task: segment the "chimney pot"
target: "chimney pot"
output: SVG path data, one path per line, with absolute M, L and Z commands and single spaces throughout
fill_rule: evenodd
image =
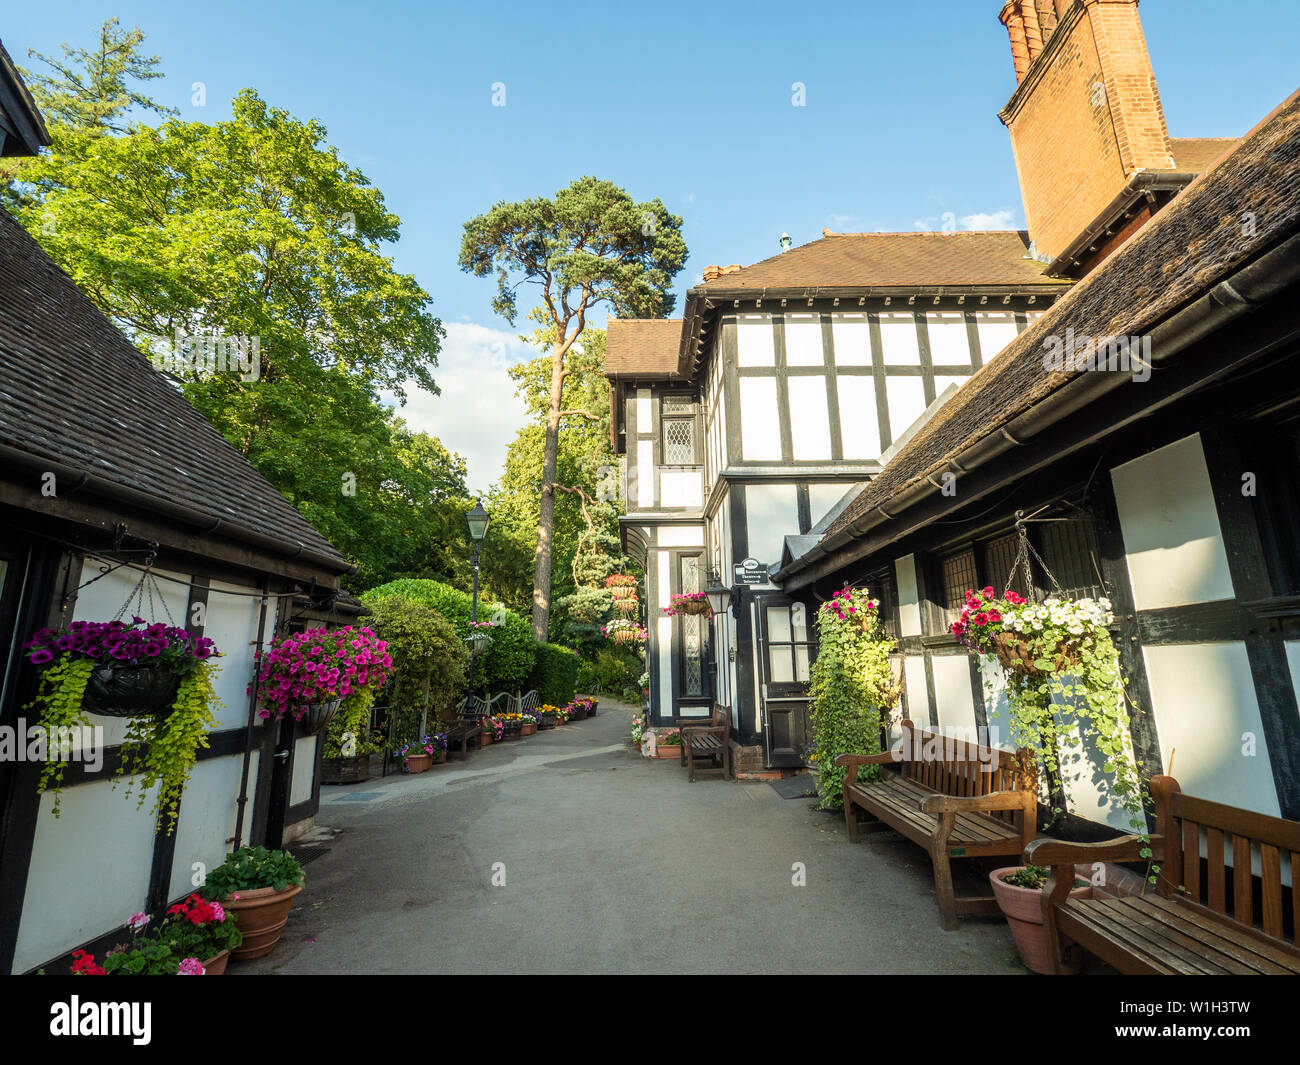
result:
M 1009 35 L 1014 67 L 1018 84 L 1023 80 L 1031 61 L 1026 40 L 1026 34 L 1018 0 L 1007 0 L 998 17 L 1006 27 Z
M 707 265 L 703 271 L 703 278 L 706 283 L 716 279 L 722 276 L 723 272 L 721 267 L 717 265 Z

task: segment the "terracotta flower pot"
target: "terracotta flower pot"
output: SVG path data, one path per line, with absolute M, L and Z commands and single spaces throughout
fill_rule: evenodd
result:
M 681 744 L 674 745 L 657 745 L 654 756 L 657 759 L 681 759 Z
M 491 745 L 493 741 L 493 733 L 485 727 L 480 736 L 480 747 L 485 747 Z
M 217 955 L 203 962 L 205 974 L 210 976 L 221 975 L 225 973 L 230 954 L 230 950 L 224 950 Z
M 235 913 L 238 927 L 243 937 L 242 945 L 231 953 L 236 960 L 248 960 L 268 955 L 278 941 L 295 898 L 302 891 L 302 885 L 298 883 L 278 892 L 272 887 L 244 890 L 228 896 L 221 901 L 224 908 Z
M 433 763 L 432 756 L 426 752 L 419 752 L 405 755 L 405 761 L 408 772 L 413 774 L 422 773 L 430 769 Z
M 1002 878 L 1024 867 L 1006 867 L 992 871 L 989 876 L 994 895 L 1007 920 L 1023 963 L 1033 972 L 1048 975 L 1052 973 L 1042 912 L 1043 890 L 1026 888 L 1005 882 Z M 1084 951 L 1075 944 L 1063 939 L 1062 959 L 1068 971 L 1077 973 L 1082 965 Z M 1092 898 L 1092 884 L 1084 884 L 1070 891 L 1070 898 Z
M 533 735 L 537 730 L 537 726 L 536 722 L 528 721 L 521 726 L 521 735 L 526 736 Z
M 635 741 L 634 744 L 635 749 L 639 754 L 642 749 L 642 745 L 641 741 Z

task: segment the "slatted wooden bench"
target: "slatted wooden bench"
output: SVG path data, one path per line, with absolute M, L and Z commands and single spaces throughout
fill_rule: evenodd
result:
M 456 705 L 456 720 L 448 732 L 448 747 L 449 755 L 456 743 L 460 745 L 460 758 L 466 758 L 468 750 L 468 743 L 472 738 L 477 744 L 482 732 L 481 718 L 487 711 L 487 702 L 474 696 L 461 699 Z
M 1065 936 L 1125 974 L 1300 974 L 1300 925 L 1293 880 L 1300 867 L 1300 823 L 1184 795 L 1173 777 L 1155 776 L 1149 785 L 1156 808 L 1157 831 L 1149 840 L 1155 863 L 1160 866 L 1152 892 L 1123 898 L 1067 898 L 1077 865 L 1111 861 L 1140 861 L 1144 841 L 1136 835 L 1098 844 L 1076 844 L 1044 839 L 1034 841 L 1026 850 L 1027 861 L 1051 868 L 1052 875 L 1043 891 L 1044 918 L 1054 971 L 1061 972 L 1060 935 Z M 1289 855 L 1292 887 L 1282 882 Z M 1258 865 L 1260 876 L 1253 875 L 1252 862 Z
M 709 726 L 688 726 L 681 728 L 681 763 L 688 768 L 688 782 L 695 782 L 696 758 L 708 758 L 717 762 L 722 771 L 724 779 L 734 779 L 734 773 L 731 766 L 730 727 L 727 711 L 715 705 Z
M 850 840 L 858 836 L 858 809 L 925 848 L 932 862 L 936 897 L 943 929 L 956 929 L 958 915 L 999 913 L 993 895 L 956 897 L 953 888 L 951 859 L 1013 855 L 1018 858 L 1037 832 L 1037 780 L 1035 759 L 1028 749 L 1012 753 L 917 729 L 909 719 L 904 721 L 901 747 L 875 755 L 844 754 L 836 758 L 835 765 L 849 768 L 843 786 L 844 814 Z M 899 767 L 897 772 L 884 767 L 880 781 L 858 781 L 859 770 L 864 766 Z

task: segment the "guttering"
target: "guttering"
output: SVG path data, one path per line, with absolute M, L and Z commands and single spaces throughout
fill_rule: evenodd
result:
M 96 475 L 0 443 L 0 460 L 17 467 L 40 472 L 52 472 L 58 480 L 76 480 L 76 489 L 115 502 L 138 508 L 188 527 L 200 535 L 212 535 L 220 528 L 223 539 L 237 541 L 279 561 L 301 562 L 340 576 L 355 573 L 358 567 L 305 546 L 302 542 L 275 537 L 211 514 L 198 511 L 168 499 L 125 486 Z
M 1121 190 L 1072 243 L 1046 267 L 1046 274 L 1064 278 L 1068 276 L 1068 271 L 1080 265 L 1086 250 L 1090 250 L 1120 227 L 1126 216 L 1135 212 L 1139 201 L 1146 199 L 1150 205 L 1157 193 L 1166 192 L 1176 194 L 1188 186 L 1200 174 L 1188 171 L 1138 169 L 1129 179 Z
M 1218 284 L 1151 330 L 1152 362 L 1158 365 L 1300 281 L 1300 235 L 1294 235 Z M 929 475 L 951 472 L 955 477 L 967 474 L 1026 444 L 1078 410 L 1122 386 L 1129 378 L 1118 373 L 1081 373 L 997 430 L 992 430 Z M 919 502 L 937 494 L 923 472 L 917 481 L 887 498 L 888 512 L 879 504 L 772 576 L 784 591 L 794 591 L 892 543 L 912 530 L 903 524 L 864 543 L 866 534 L 894 521 Z

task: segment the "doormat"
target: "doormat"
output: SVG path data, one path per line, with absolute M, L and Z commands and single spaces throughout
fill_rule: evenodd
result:
M 809 774 L 802 774 L 775 781 L 769 782 L 771 787 L 777 791 L 784 799 L 794 799 L 816 797 L 816 778 Z

